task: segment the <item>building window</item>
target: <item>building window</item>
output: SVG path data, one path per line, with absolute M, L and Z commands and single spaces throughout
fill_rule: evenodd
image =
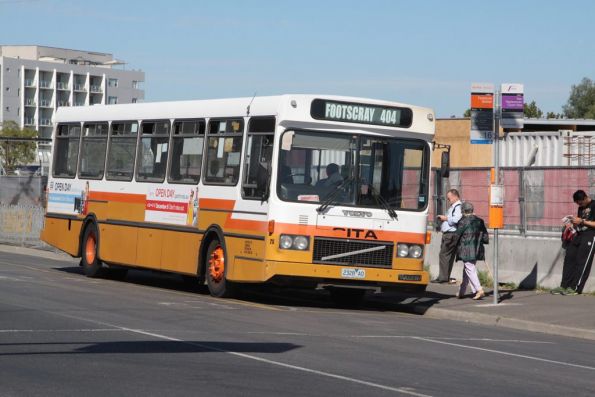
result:
M 118 97 L 114 96 L 109 96 L 108 99 L 108 104 L 117 104 L 118 102 Z
M 132 88 L 137 89 L 142 89 L 142 83 L 144 82 L 140 81 L 133 80 L 132 83 Z
M 5 109 L 8 113 L 10 110 L 9 106 L 6 106 Z
M 137 98 L 132 98 L 131 103 L 137 103 Z
M 118 79 L 114 78 L 109 78 L 108 81 L 108 86 L 111 87 L 118 87 Z

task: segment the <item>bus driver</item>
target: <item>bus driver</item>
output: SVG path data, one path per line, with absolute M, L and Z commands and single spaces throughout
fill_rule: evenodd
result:
M 320 179 L 316 184 L 316 187 L 327 187 L 338 186 L 344 181 L 339 172 L 339 166 L 335 163 L 329 163 L 326 168 L 327 178 Z

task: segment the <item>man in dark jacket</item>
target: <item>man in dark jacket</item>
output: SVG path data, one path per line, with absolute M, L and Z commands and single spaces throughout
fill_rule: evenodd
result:
M 468 285 L 470 282 L 472 291 L 475 295 L 472 299 L 477 300 L 483 298 L 485 294 L 478 278 L 476 267 L 476 260 L 485 260 L 485 251 L 483 245 L 489 243 L 489 236 L 484 221 L 480 218 L 473 214 L 474 209 L 472 203 L 465 201 L 462 205 L 462 210 L 463 216 L 460 222 L 458 223 L 456 232 L 459 237 L 457 249 L 457 258 L 464 262 L 464 266 L 463 279 L 457 294 L 457 298 L 462 298 L 465 294 Z

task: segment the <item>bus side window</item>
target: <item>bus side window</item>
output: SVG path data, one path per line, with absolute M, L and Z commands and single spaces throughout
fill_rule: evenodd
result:
M 80 124 L 60 124 L 56 134 L 53 164 L 53 177 L 74 178 L 76 174 L 77 168 L 79 148 L 80 143 L 81 129 Z
M 109 138 L 109 146 L 107 160 L 106 180 L 112 180 L 131 181 L 133 175 L 136 152 L 136 145 L 138 130 L 138 122 L 112 122 L 111 131 Z
M 83 130 L 79 169 L 79 178 L 84 179 L 102 179 L 104 174 L 106 152 L 108 132 L 108 123 L 85 123 Z
M 172 141 L 170 167 L 168 181 L 171 183 L 198 184 L 201 173 L 203 152 L 205 128 L 205 120 L 175 120 L 172 132 Z
M 272 171 L 271 165 L 273 150 L 274 134 L 276 121 L 275 117 L 252 117 L 249 122 L 248 127 L 248 133 L 242 185 L 242 194 L 244 198 L 249 199 L 266 200 L 270 191 L 270 187 Z
M 210 120 L 207 142 L 206 159 L 206 173 L 204 177 L 205 184 L 215 184 L 232 186 L 237 184 L 239 177 L 241 152 L 242 146 L 244 126 L 244 120 L 239 118 L 237 119 Z
M 158 121 L 143 121 L 141 125 L 141 136 L 139 144 L 139 158 L 137 162 L 136 180 L 143 182 L 163 182 L 165 178 L 169 144 L 170 121 L 166 120 L 160 120 Z

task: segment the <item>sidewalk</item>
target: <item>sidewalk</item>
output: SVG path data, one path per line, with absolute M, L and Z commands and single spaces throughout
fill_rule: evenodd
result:
M 486 325 L 507 327 L 522 330 L 595 340 L 595 295 L 580 295 L 572 296 L 552 295 L 547 291 L 499 289 L 501 299 L 499 304 L 494 305 L 493 300 L 492 289 L 485 289 L 487 295 L 481 300 L 475 301 L 470 298 L 458 299 L 454 296 L 458 289 L 458 284 L 429 284 L 426 292 L 414 298 L 405 299 L 401 304 L 411 305 L 414 312 L 433 318 L 472 322 Z

